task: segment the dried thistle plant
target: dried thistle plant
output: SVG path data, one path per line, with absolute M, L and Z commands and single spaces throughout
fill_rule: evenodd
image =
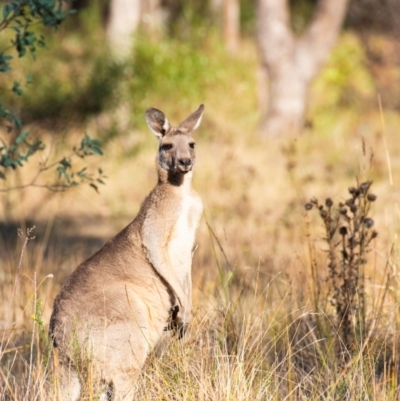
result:
M 338 348 L 343 352 L 346 361 L 354 350 L 356 334 L 361 334 L 365 332 L 365 322 L 366 308 L 365 304 L 364 269 L 371 242 L 379 234 L 373 229 L 374 221 L 369 215 L 372 203 L 376 200 L 377 196 L 370 192 L 372 181 L 368 181 L 348 189 L 350 196 L 345 202 L 340 202 L 336 207 L 330 198 L 326 199 L 324 204 L 320 204 L 316 198 L 312 198 L 305 206 L 306 210 L 317 209 L 323 222 L 326 235 L 324 239 L 328 246 L 328 261 L 329 277 L 332 287 L 332 302 L 335 308 L 337 320 L 337 331 L 340 335 L 342 347 Z

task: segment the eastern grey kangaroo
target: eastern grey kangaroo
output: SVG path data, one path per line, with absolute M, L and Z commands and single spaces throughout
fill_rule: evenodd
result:
M 105 384 L 103 397 L 114 400 L 132 400 L 135 381 L 150 351 L 174 331 L 179 337 L 184 333 L 192 314 L 192 294 L 191 265 L 195 234 L 203 209 L 200 197 L 191 187 L 192 173 L 195 160 L 195 142 L 192 135 L 201 122 L 204 106 L 202 105 L 177 127 L 171 127 L 164 113 L 152 107 L 146 111 L 146 122 L 159 141 L 156 163 L 158 175 L 158 183 L 144 201 L 137 216 L 130 224 L 75 270 L 64 285 L 55 301 L 50 323 L 50 334 L 53 338 L 54 362 L 58 379 L 58 394 L 62 401 L 79 400 L 83 380 L 78 360 L 88 354 L 93 367 L 93 382 Z

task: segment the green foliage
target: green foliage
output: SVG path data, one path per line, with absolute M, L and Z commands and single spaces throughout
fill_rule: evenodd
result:
M 168 9 L 170 14 L 167 28 L 171 37 L 173 37 L 190 41 L 196 34 L 199 30 L 204 31 L 204 33 L 214 25 L 215 21 L 215 15 L 211 12 L 210 1 L 198 0 L 166 0 L 165 5 Z
M 291 22 L 291 26 L 294 33 L 300 35 L 305 31 L 310 23 L 316 7 L 317 0 L 290 0 Z
M 4 5 L 0 22 L 0 32 L 4 36 L 7 32 L 12 31 L 11 44 L 0 53 L 0 73 L 12 75 L 2 81 L 14 82 L 8 94 L 20 97 L 25 94 L 22 83 L 13 79 L 13 68 L 14 51 L 20 59 L 29 54 L 35 61 L 37 47 L 45 47 L 47 30 L 42 28 L 57 29 L 70 12 L 74 14 L 75 10 L 64 11 L 64 4 L 71 0 L 13 0 Z M 24 130 L 21 119 L 11 107 L 7 107 L 0 98 L 0 123 L 8 134 L 7 138 L 0 138 L 0 180 L 6 180 L 9 171 L 21 167 L 30 160 L 33 155 L 45 149 L 45 145 L 39 138 L 31 138 L 29 131 Z M 47 185 L 36 185 L 55 190 L 64 189 L 77 185 L 82 182 L 87 182 L 97 190 L 97 186 L 93 183 L 93 179 L 83 169 L 76 173 L 80 180 L 73 179 L 71 157 L 64 157 L 61 161 L 48 165 L 44 162 L 31 183 L 17 187 L 6 188 L 5 190 L 16 189 L 36 184 L 36 180 L 42 172 L 57 165 L 58 178 L 66 182 Z M 101 155 L 101 143 L 85 135 L 80 147 L 72 151 L 81 158 L 94 154 Z M 31 84 L 32 74 L 27 74 L 25 85 Z M 7 98 L 7 93 L 3 93 L 2 98 Z
M 33 139 L 33 142 L 29 142 L 27 138 L 28 138 L 29 134 L 28 132 L 23 132 L 19 128 L 13 142 L 8 146 L 1 138 L 2 145 L 0 148 L 0 164 L 4 169 L 11 168 L 15 170 L 18 167 L 22 167 L 24 162 L 27 162 L 32 155 L 39 151 L 44 149 L 44 144 L 37 138 Z M 5 179 L 5 173 L 0 170 L 0 178 Z M 20 119 L 15 119 L 17 120 L 16 124 L 20 125 Z
M 7 28 L 12 29 L 16 35 L 12 41 L 12 46 L 17 52 L 19 57 L 25 56 L 27 52 L 34 58 L 37 46 L 45 47 L 45 39 L 43 35 L 38 35 L 34 30 L 35 24 L 39 23 L 46 27 L 57 28 L 66 17 L 66 13 L 62 9 L 63 0 L 53 1 L 55 0 L 15 0 L 6 4 L 3 9 L 2 18 L 0 22 L 0 31 L 4 31 Z M 12 57 L 2 58 L 2 69 L 10 69 L 9 63 Z
M 101 168 L 98 168 L 96 176 L 89 174 L 86 167 L 85 167 L 77 171 L 73 171 L 72 158 L 75 155 L 81 158 L 93 155 L 102 155 L 101 146 L 101 142 L 97 139 L 92 139 L 86 133 L 82 140 L 79 148 L 73 148 L 74 155 L 67 157 L 63 157 L 58 163 L 57 170 L 59 182 L 55 187 L 55 189 L 63 190 L 77 186 L 82 183 L 89 183 L 90 186 L 98 192 L 98 184 L 105 185 L 104 181 L 105 177 Z
M 326 66 L 314 84 L 314 93 L 324 100 L 318 104 L 320 108 L 332 109 L 334 107 L 340 107 L 357 106 L 365 102 L 365 98 L 370 98 L 374 92 L 374 88 L 371 76 L 366 66 L 366 61 L 365 52 L 359 40 L 353 35 L 348 34 L 341 37 L 338 46 L 334 49 Z
M 170 118 L 182 118 L 173 114 L 176 110 L 189 108 L 201 103 L 206 97 L 207 91 L 223 83 L 221 79 L 226 75 L 225 71 L 224 56 L 216 43 L 211 43 L 194 38 L 192 42 L 184 42 L 172 39 L 157 43 L 151 42 L 142 37 L 137 43 L 135 55 L 135 62 L 132 68 L 132 77 L 129 83 L 129 98 L 138 110 L 145 110 L 150 104 L 171 107 L 171 99 L 173 99 L 173 112 L 169 113 Z M 144 122 L 143 116 L 136 113 L 133 117 L 135 125 L 143 126 Z M 220 52 L 221 57 L 210 56 L 210 51 L 206 51 L 207 46 L 212 46 L 214 52 Z
M 55 40 L 64 42 L 64 47 L 53 45 L 50 50 L 33 64 L 30 68 L 33 78 L 29 91 L 25 91 L 23 98 L 24 112 L 24 120 L 28 122 L 40 120 L 51 121 L 58 125 L 69 125 L 71 121 L 78 124 L 83 123 L 93 116 L 108 110 L 117 102 L 116 93 L 120 94 L 118 83 L 122 81 L 123 67 L 112 62 L 104 50 L 93 37 L 84 37 L 81 33 L 75 34 L 60 32 Z M 50 62 L 55 73 L 49 74 L 42 74 Z
M 338 113 L 349 118 L 371 111 L 371 108 L 376 109 L 376 93 L 375 84 L 370 70 L 369 70 L 364 48 L 357 37 L 351 33 L 345 33 L 339 38 L 337 46 L 333 50 L 326 64 L 321 72 L 317 77 L 310 92 L 309 109 L 307 114 L 315 130 L 320 135 L 330 135 L 333 126 L 337 124 L 337 117 Z
M 96 139 L 91 139 L 86 133 L 81 143 L 80 148 L 75 151 L 78 156 L 82 158 L 86 156 L 92 155 L 94 154 L 101 155 L 103 154 L 100 148 L 101 148 L 101 143 L 100 141 Z
M 256 8 L 253 3 L 246 0 L 240 0 L 240 25 L 242 34 L 248 35 L 253 37 L 255 33 L 256 19 Z

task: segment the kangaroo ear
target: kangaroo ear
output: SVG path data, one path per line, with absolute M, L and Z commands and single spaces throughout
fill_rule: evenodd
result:
M 197 110 L 193 113 L 185 120 L 180 124 L 178 128 L 181 130 L 189 131 L 193 131 L 198 128 L 201 122 L 204 109 L 204 105 L 202 103 Z
M 159 110 L 154 108 L 147 109 L 145 114 L 147 123 L 151 131 L 160 139 L 168 132 L 170 128 L 170 124 L 164 113 Z

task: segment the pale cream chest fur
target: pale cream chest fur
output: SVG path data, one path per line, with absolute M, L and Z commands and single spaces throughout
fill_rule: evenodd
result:
M 183 195 L 178 218 L 173 228 L 171 237 L 168 246 L 168 254 L 174 269 L 179 277 L 183 279 L 182 285 L 185 287 L 187 280 L 190 279 L 190 273 L 192 258 L 192 252 L 194 244 L 195 235 L 200 219 L 203 207 L 200 197 L 193 191 L 188 191 Z

